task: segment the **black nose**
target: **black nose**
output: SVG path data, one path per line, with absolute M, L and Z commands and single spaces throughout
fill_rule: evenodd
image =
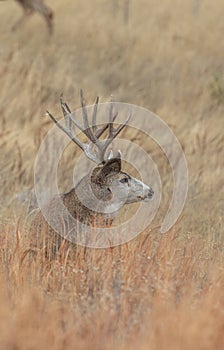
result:
M 149 198 L 153 198 L 154 194 L 154 192 L 152 188 L 150 188 L 148 192 L 148 196 Z

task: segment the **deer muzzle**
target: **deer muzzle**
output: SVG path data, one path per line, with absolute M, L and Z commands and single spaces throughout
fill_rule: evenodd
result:
M 143 192 L 142 195 L 140 195 L 138 196 L 139 200 L 142 200 L 146 202 L 153 199 L 154 193 L 153 189 L 150 187 L 146 186 L 146 189 L 145 187 Z

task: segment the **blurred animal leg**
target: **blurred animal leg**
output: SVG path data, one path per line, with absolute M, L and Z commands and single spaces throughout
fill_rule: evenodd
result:
M 33 13 L 33 11 L 31 10 L 27 10 L 19 19 L 14 25 L 13 24 L 12 31 L 13 31 L 17 30 L 26 20 L 29 17 L 27 16 L 31 16 Z

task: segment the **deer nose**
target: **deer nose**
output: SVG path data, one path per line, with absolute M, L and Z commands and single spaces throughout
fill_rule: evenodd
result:
M 152 199 L 154 195 L 154 192 L 152 188 L 149 188 L 148 193 L 148 198 Z

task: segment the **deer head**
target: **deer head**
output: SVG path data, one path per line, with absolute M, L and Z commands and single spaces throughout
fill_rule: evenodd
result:
M 101 189 L 100 199 L 107 200 L 114 200 L 117 202 L 121 202 L 125 204 L 128 204 L 144 200 L 145 201 L 152 199 L 154 193 L 152 189 L 140 181 L 126 173 L 121 170 L 121 157 L 116 157 L 118 158 L 113 158 L 106 161 L 101 165 L 97 166 L 93 171 L 91 177 L 92 190 L 97 197 L 99 197 L 99 189 Z

